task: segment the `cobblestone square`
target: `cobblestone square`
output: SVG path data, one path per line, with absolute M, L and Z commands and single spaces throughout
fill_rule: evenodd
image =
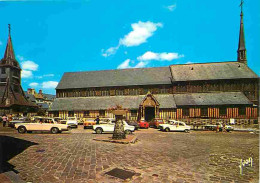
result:
M 0 133 L 1 136 L 8 136 L 32 142 L 37 144 L 29 147 L 19 154 L 12 158 L 9 162 L 19 172 L 18 175 L 24 180 L 30 182 L 118 182 L 124 181 L 104 174 L 115 168 L 127 169 L 136 173 L 132 179 L 123 182 L 244 182 L 259 182 L 259 136 L 246 132 L 218 133 L 213 132 L 193 131 L 191 133 L 161 132 L 154 129 L 144 130 L 140 130 L 134 133 L 139 139 L 137 143 L 129 145 L 95 141 L 93 139 L 100 136 L 111 136 L 111 134 L 103 134 L 99 135 L 93 134 L 91 130 L 74 129 L 71 133 L 54 134 L 42 134 L 38 133 L 26 134 L 19 134 L 13 131 L 5 132 Z M 253 167 L 244 167 L 242 176 L 240 173 L 240 159 L 245 160 L 251 157 L 253 160 Z

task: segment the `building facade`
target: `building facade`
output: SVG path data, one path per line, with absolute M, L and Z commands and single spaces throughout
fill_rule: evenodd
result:
M 214 123 L 220 120 L 228 120 L 233 117 L 242 123 L 251 123 L 258 118 L 259 92 L 259 78 L 247 65 L 243 20 L 243 12 L 241 11 L 239 42 L 237 53 L 237 61 L 190 64 L 171 65 L 167 67 L 143 68 L 136 68 L 117 70 L 113 70 L 82 72 L 69 72 L 64 74 L 56 89 L 56 98 L 52 106 L 51 111 L 53 115 L 65 118 L 69 116 L 88 117 L 114 117 L 108 109 L 116 105 L 120 105 L 124 108 L 128 109 L 127 119 L 134 120 L 144 119 L 148 121 L 154 118 L 175 119 L 181 119 L 189 123 L 206 123 L 210 122 Z
M 0 114 L 21 113 L 29 113 L 34 112 L 37 110 L 37 106 L 29 101 L 25 96 L 25 94 L 21 86 L 21 69 L 19 64 L 15 57 L 12 42 L 10 31 L 10 24 L 9 26 L 9 34 L 6 49 L 4 55 L 4 56 L 0 61 Z

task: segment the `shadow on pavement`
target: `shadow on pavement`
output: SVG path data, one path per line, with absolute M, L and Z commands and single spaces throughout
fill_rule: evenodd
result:
M 36 143 L 29 141 L 16 138 L 8 136 L 4 136 L 0 135 L 0 173 L 11 171 L 18 173 L 14 168 L 14 167 L 12 164 L 8 163 L 8 161 L 17 155 L 21 153 L 29 147 L 33 145 L 38 145 L 38 143 Z

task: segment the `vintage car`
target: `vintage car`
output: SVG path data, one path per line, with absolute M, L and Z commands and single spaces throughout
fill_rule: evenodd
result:
M 135 130 L 137 130 L 141 127 L 140 126 L 136 121 L 127 121 L 128 125 L 134 126 L 135 128 Z
M 165 123 L 163 119 L 155 118 L 149 123 L 149 125 L 150 127 L 159 128 L 160 123 L 161 124 L 164 124 Z
M 106 123 L 108 124 L 103 124 L 95 125 L 93 126 L 93 130 L 98 134 L 99 134 L 103 133 L 108 132 L 110 133 L 114 131 L 115 123 Z M 130 134 L 135 131 L 135 127 L 127 124 L 124 120 L 123 122 L 124 128 L 124 130 L 126 134 Z
M 85 119 L 83 123 L 84 129 L 91 129 L 94 127 L 92 126 L 96 124 L 95 119 Z
M 140 128 L 144 128 L 148 129 L 149 127 L 149 123 L 144 120 L 140 120 L 138 123 L 140 127 Z
M 71 127 L 72 128 L 73 127 L 77 128 L 78 126 L 78 122 L 76 117 L 69 117 L 65 120 L 60 120 L 61 124 L 65 124 Z
M 15 124 L 15 130 L 16 128 L 18 132 L 21 133 L 36 131 L 48 131 L 54 134 L 64 131 L 66 131 L 70 130 L 70 127 L 68 125 L 62 124 L 58 124 L 58 123 L 53 120 L 55 119 L 49 118 L 45 118 L 47 119 L 39 122 L 31 123 L 20 123 Z
M 205 125 L 203 126 L 204 130 L 216 131 L 217 127 L 217 125 Z M 229 132 L 234 130 L 234 127 L 227 125 L 225 125 L 225 129 L 228 133 Z M 221 133 L 224 129 L 223 125 L 222 124 L 218 124 L 219 126 L 219 130 Z
M 182 131 L 187 133 L 190 132 L 191 127 L 186 125 L 184 122 L 172 120 L 167 124 L 160 124 L 159 127 L 160 130 L 168 132 L 173 131 Z
M 85 118 L 83 123 L 84 129 L 93 129 L 93 125 L 96 125 L 96 123 L 95 119 L 91 118 L 87 118 L 87 119 Z M 114 123 L 115 121 L 115 119 L 113 118 L 101 118 L 99 123 L 101 124 Z
M 15 124 L 24 123 L 28 123 L 31 121 L 27 118 L 21 117 L 19 118 L 15 117 L 11 120 L 13 121 L 9 121 L 8 124 L 9 127 L 14 128 L 15 126 Z

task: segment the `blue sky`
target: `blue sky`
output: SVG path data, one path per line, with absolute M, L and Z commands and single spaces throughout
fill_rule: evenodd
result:
M 10 22 L 12 29 L 12 38 L 16 57 L 23 69 L 22 77 L 22 85 L 25 90 L 31 87 L 42 90 L 46 93 L 55 94 L 55 87 L 60 80 L 64 72 L 117 69 L 136 67 L 146 67 L 167 66 L 173 64 L 198 63 L 226 61 L 233 61 L 237 60 L 237 54 L 240 14 L 240 0 L 229 1 L 225 0 L 214 1 L 196 0 L 95 0 L 45 1 L 29 0 L 20 2 L 0 0 L 0 57 L 3 57 L 8 34 L 7 26 Z M 248 64 L 250 68 L 260 75 L 260 33 L 260 0 L 245 0 L 244 7 L 244 19 Z

